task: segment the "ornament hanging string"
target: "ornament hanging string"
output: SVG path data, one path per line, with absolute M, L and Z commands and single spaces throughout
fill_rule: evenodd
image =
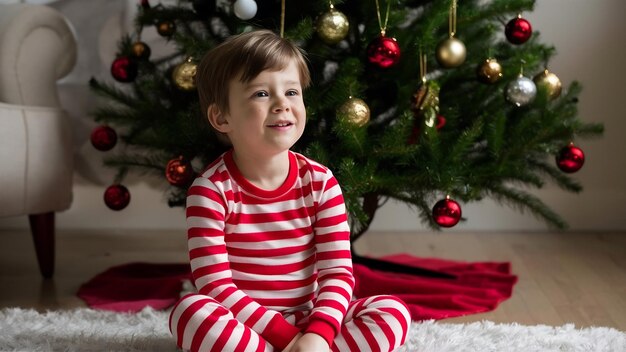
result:
M 449 13 L 449 37 L 453 37 L 455 35 L 457 28 L 456 29 L 457 17 L 457 0 L 452 0 L 452 2 Z
M 329 0 L 329 5 L 330 11 L 333 11 L 334 9 L 334 5 L 332 1 L 333 0 Z
M 550 53 L 548 48 L 545 48 L 542 53 L 544 65 L 544 67 L 547 71 L 548 67 L 548 63 L 550 58 Z
M 427 58 L 425 54 L 424 55 L 420 46 L 419 57 L 420 76 L 423 82 L 426 82 L 427 62 Z
M 286 0 L 281 0 L 281 9 L 280 28 L 280 37 L 283 38 L 284 36 L 285 17 L 285 11 L 286 3 L 285 5 Z
M 138 21 L 134 22 L 135 27 L 135 31 L 137 39 L 136 41 L 139 42 L 141 41 L 141 36 L 143 29 L 143 25 Z M 141 3 L 142 7 L 141 11 L 145 13 L 146 10 L 149 10 L 150 6 L 147 0 L 142 0 Z
M 390 2 L 391 1 L 387 0 L 387 6 L 385 18 L 384 23 L 382 22 L 380 9 L 379 2 L 378 0 L 375 0 L 377 15 L 378 21 L 382 36 L 385 36 L 388 21 L 390 9 Z
M 139 42 L 141 41 L 141 35 L 143 30 L 143 26 L 141 24 L 137 24 L 135 28 L 136 36 L 136 41 Z

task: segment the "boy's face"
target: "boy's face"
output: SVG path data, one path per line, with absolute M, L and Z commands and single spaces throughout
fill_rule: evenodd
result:
M 293 61 L 285 69 L 278 71 L 265 70 L 248 83 L 242 83 L 238 78 L 230 81 L 229 88 L 229 112 L 222 116 L 227 123 L 223 126 L 235 150 L 258 155 L 273 155 L 287 150 L 293 146 L 303 133 L 306 120 L 306 113 L 304 105 L 299 73 L 296 65 Z

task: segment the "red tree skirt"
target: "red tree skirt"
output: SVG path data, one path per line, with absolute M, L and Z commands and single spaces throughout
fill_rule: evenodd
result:
M 442 279 L 376 271 L 360 265 L 355 265 L 354 272 L 356 283 L 354 294 L 358 297 L 362 297 L 383 294 L 391 294 L 401 299 L 408 305 L 413 320 L 440 319 L 490 311 L 496 308 L 499 303 L 511 297 L 513 287 L 517 280 L 517 276 L 511 274 L 510 263 L 504 262 L 497 263 L 491 262 L 474 262 L 470 263 L 432 258 L 419 258 L 404 254 L 400 254 L 383 258 L 389 261 L 438 271 L 455 275 L 454 279 Z
M 384 258 L 387 260 L 453 274 L 457 277 L 453 279 L 439 279 L 402 274 L 374 271 L 364 266 L 356 264 L 354 268 L 356 283 L 354 294 L 358 297 L 386 294 L 394 295 L 405 301 L 410 308 L 413 320 L 440 319 L 494 310 L 500 302 L 511 296 L 513 286 L 518 278 L 510 273 L 510 263 L 477 262 L 471 263 L 429 258 L 419 258 L 404 254 Z M 91 308 L 123 312 L 136 312 L 148 306 L 158 309 L 165 309 L 176 303 L 182 289 L 182 281 L 190 279 L 189 264 L 168 264 L 132 263 L 110 268 L 81 286 L 77 294 Z
M 97 275 L 79 288 L 77 295 L 90 307 L 98 309 L 122 312 L 137 312 L 148 306 L 158 309 L 166 309 L 176 303 L 182 290 L 183 281 L 191 278 L 189 264 L 131 263 L 113 267 Z

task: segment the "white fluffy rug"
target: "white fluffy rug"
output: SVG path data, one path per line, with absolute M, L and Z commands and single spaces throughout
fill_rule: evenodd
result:
M 173 351 L 177 350 L 167 328 L 168 313 L 148 308 L 137 314 L 119 314 L 88 309 L 78 309 L 66 311 L 52 311 L 41 314 L 33 310 L 25 310 L 16 308 L 0 309 L 0 351 Z M 480 322 L 468 324 L 447 324 L 428 321 L 420 323 L 413 323 L 409 341 L 402 351 L 448 352 L 481 351 L 532 352 L 567 351 L 622 352 L 626 351 L 626 334 L 615 329 L 599 327 L 595 328 L 577 329 L 572 325 L 565 325 L 560 327 L 495 324 L 491 322 Z

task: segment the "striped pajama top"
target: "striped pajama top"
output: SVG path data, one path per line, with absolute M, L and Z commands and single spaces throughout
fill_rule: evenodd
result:
M 280 188 L 269 191 L 258 188 L 244 178 L 237 168 L 230 149 L 214 162 L 194 181 L 188 192 L 186 213 L 188 226 L 188 244 L 192 275 L 199 293 L 212 297 L 234 314 L 235 318 L 258 333 L 273 345 L 281 345 L 295 336 L 300 331 L 284 319 L 281 313 L 304 311 L 310 313 L 309 323 L 304 332 L 312 332 L 321 335 L 331 345 L 339 330 L 351 298 L 354 285 L 350 252 L 349 229 L 343 196 L 336 179 L 328 168 L 297 153 L 289 151 L 289 174 Z

